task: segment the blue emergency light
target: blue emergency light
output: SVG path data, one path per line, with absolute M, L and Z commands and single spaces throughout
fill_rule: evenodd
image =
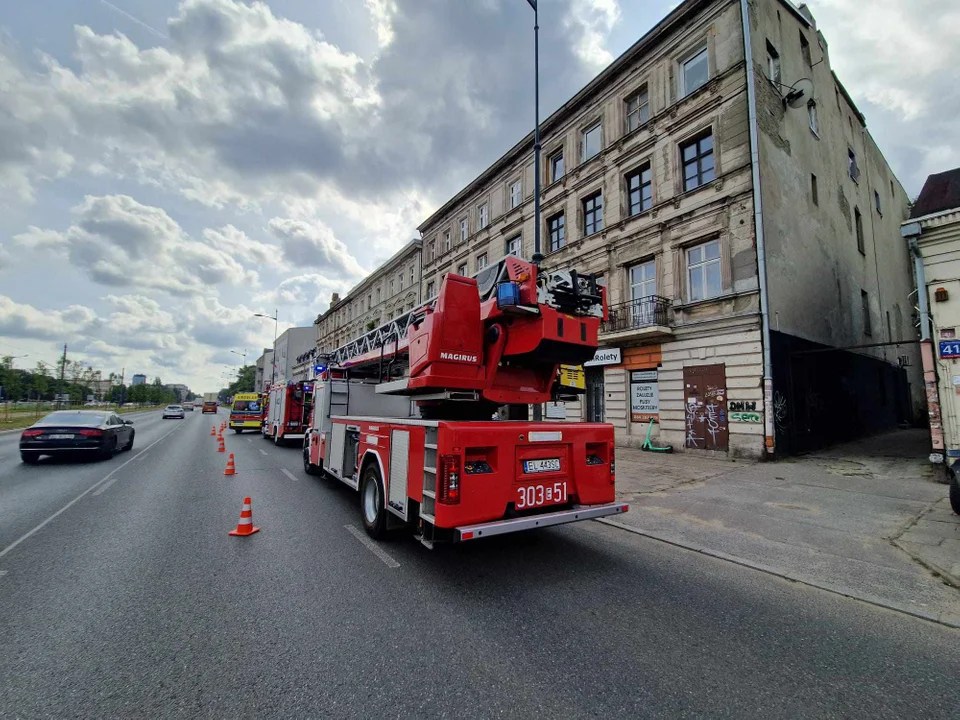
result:
M 502 308 L 510 306 L 517 306 L 520 302 L 519 294 L 520 290 L 518 283 L 513 281 L 499 283 L 497 286 L 497 304 L 498 308 Z

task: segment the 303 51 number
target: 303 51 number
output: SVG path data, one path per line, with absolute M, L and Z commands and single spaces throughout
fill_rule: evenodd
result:
M 540 484 L 517 488 L 518 499 L 515 505 L 516 509 L 528 509 L 553 504 L 562 504 L 567 502 L 568 498 L 567 482 L 563 481 L 547 485 Z

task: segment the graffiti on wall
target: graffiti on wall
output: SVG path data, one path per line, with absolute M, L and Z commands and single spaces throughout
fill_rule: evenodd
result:
M 784 432 L 788 426 L 789 422 L 787 399 L 785 395 L 778 391 L 774 391 L 774 418 L 777 429 Z

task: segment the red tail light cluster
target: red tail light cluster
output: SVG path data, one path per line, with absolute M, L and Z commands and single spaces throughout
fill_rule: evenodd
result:
M 84 429 L 78 431 L 77 434 L 87 437 L 100 437 L 104 435 L 104 431 L 99 429 Z
M 440 455 L 438 470 L 439 489 L 438 503 L 450 505 L 459 504 L 460 500 L 460 459 L 459 455 Z
M 43 430 L 34 429 L 23 430 L 22 437 L 35 437 L 39 436 L 43 434 Z

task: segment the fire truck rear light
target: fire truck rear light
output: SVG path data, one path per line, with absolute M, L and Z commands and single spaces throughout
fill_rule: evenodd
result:
M 625 504 L 623 506 L 622 504 L 621 512 L 627 512 L 629 509 L 629 505 Z
M 442 504 L 450 505 L 459 504 L 460 500 L 460 489 L 459 485 L 460 473 L 460 455 L 441 455 L 438 464 L 438 484 L 439 496 L 436 500 Z
M 475 533 L 471 532 L 465 532 L 461 534 L 461 540 L 468 540 L 473 538 Z

